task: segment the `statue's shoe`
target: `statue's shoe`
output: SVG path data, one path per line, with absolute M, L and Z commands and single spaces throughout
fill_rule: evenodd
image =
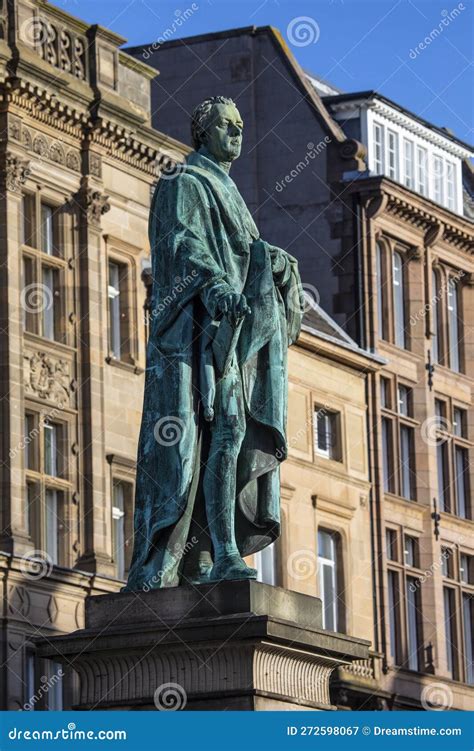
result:
M 257 575 L 257 570 L 247 566 L 243 560 L 239 555 L 235 555 L 220 559 L 221 560 L 215 562 L 210 573 L 210 581 L 231 580 L 256 579 Z
M 187 584 L 196 585 L 209 583 L 212 566 L 206 567 L 200 567 L 200 569 L 187 577 L 183 576 L 182 584 Z

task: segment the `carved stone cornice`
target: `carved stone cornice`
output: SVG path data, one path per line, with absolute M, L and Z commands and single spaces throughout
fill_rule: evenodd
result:
M 424 240 L 424 244 L 426 248 L 432 247 L 434 245 L 443 237 L 444 230 L 444 226 L 442 222 L 438 221 L 433 223 L 428 229 L 425 234 Z
M 382 213 L 396 218 L 424 232 L 424 247 L 431 247 L 442 240 L 465 252 L 474 253 L 474 227 L 470 228 L 465 218 L 459 216 L 459 225 L 452 221 L 446 221 L 446 217 L 453 216 L 446 208 L 439 206 L 439 214 L 421 205 L 424 199 L 420 196 L 420 203 L 415 199 L 409 200 L 408 195 L 402 195 L 403 186 L 400 186 L 400 192 L 391 191 L 391 183 L 379 183 L 378 189 L 366 193 L 365 198 L 366 216 L 371 219 L 379 217 Z M 355 192 L 358 186 L 354 186 L 351 192 Z M 376 180 L 383 181 L 383 177 Z
M 5 156 L 5 163 L 4 184 L 6 189 L 17 193 L 21 192 L 22 187 L 30 174 L 30 162 L 19 157 L 11 153 L 7 152 Z

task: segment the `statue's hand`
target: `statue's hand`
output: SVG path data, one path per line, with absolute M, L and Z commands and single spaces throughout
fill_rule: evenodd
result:
M 226 315 L 235 321 L 236 321 L 248 314 L 251 311 L 247 303 L 246 297 L 242 294 L 231 292 L 229 293 L 225 293 L 219 300 L 217 305 L 219 313 Z

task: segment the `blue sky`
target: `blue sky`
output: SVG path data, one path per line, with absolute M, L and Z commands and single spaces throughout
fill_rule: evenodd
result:
M 194 0 L 120 0 L 57 0 L 54 4 L 90 23 L 99 23 L 126 37 L 131 45 L 148 44 L 161 37 L 179 15 L 191 10 L 175 36 L 182 37 L 241 26 L 270 24 L 280 29 L 300 64 L 345 91 L 375 89 L 438 126 L 448 127 L 461 139 L 473 143 L 474 85 L 473 51 L 474 45 L 473 1 L 468 0 L 338 0 Z M 431 33 L 432 39 L 422 50 L 419 46 Z

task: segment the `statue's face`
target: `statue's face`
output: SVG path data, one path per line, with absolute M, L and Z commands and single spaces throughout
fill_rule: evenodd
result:
M 205 145 L 212 155 L 220 162 L 229 162 L 239 157 L 241 151 L 243 123 L 240 114 L 234 105 L 218 103 L 213 106 L 211 113 L 210 121 L 206 128 Z

